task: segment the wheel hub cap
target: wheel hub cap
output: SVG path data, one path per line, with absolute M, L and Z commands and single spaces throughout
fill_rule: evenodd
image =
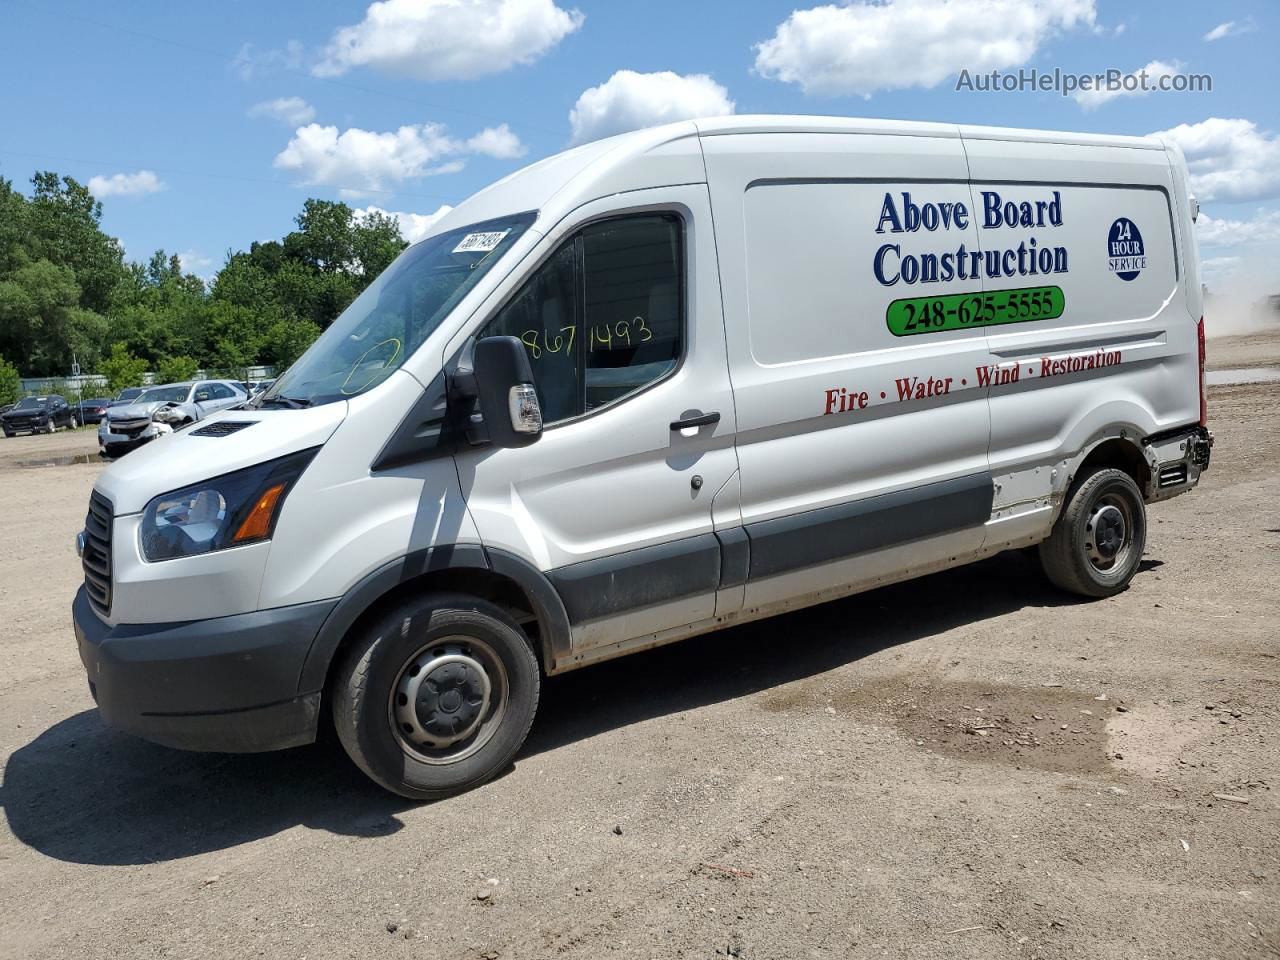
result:
M 402 673 L 396 692 L 394 714 L 402 736 L 410 743 L 421 747 L 436 748 L 446 747 L 466 739 L 478 729 L 489 708 L 491 696 L 491 683 L 483 665 L 461 648 L 452 646 L 431 649 L 421 654 Z
M 1123 547 L 1126 539 L 1126 527 L 1124 515 L 1116 506 L 1108 504 L 1099 507 L 1091 516 L 1087 527 L 1086 548 L 1089 554 L 1094 560 L 1106 562 L 1114 559 Z

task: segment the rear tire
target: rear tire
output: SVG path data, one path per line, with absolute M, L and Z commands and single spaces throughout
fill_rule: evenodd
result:
M 1040 560 L 1047 576 L 1060 589 L 1087 597 L 1100 598 L 1112 596 L 1126 589 L 1139 567 L 1145 545 L 1146 523 L 1144 502 L 1138 487 L 1129 475 L 1117 469 L 1098 469 L 1074 484 L 1050 537 L 1039 545 Z
M 539 665 L 525 634 L 498 606 L 464 595 L 439 595 L 409 600 L 369 626 L 338 665 L 333 685 L 332 712 L 335 730 L 347 754 L 371 779 L 390 791 L 414 799 L 435 799 L 477 787 L 508 767 L 525 740 L 537 709 L 540 683 Z

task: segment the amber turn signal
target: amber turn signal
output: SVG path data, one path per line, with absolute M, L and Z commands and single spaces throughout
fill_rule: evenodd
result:
M 267 489 L 257 500 L 249 514 L 240 526 L 232 539 L 233 543 L 265 539 L 269 536 L 276 506 L 286 487 L 285 483 L 279 483 Z

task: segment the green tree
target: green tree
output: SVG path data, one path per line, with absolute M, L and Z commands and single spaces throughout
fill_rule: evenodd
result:
M 70 338 L 74 320 L 72 312 L 80 301 L 80 291 L 72 270 L 43 259 L 33 261 L 21 252 L 13 259 L 17 267 L 0 281 L 0 354 L 23 357 L 30 376 L 45 376 L 65 371 L 71 360 Z
M 72 178 L 43 170 L 32 177 L 33 190 L 27 220 L 28 246 L 33 259 L 46 259 L 57 265 L 72 269 L 83 292 L 82 307 L 99 312 L 106 311 L 113 288 L 124 270 L 123 253 L 118 241 L 100 230 L 102 206 L 84 186 Z
M 147 369 L 147 361 L 130 353 L 122 343 L 117 343 L 112 346 L 110 354 L 99 365 L 99 372 L 107 377 L 109 390 L 114 394 L 127 387 L 141 386 Z
M 276 367 L 277 372 L 283 372 L 287 367 L 291 366 L 320 334 L 320 327 L 310 320 L 299 318 L 282 318 L 271 325 L 266 332 L 260 356 L 263 361 Z
M 198 364 L 193 358 L 183 355 L 164 357 L 157 365 L 155 370 L 156 382 L 161 383 L 176 383 L 194 379 L 198 370 Z
M 353 253 L 361 272 L 361 290 L 382 273 L 407 245 L 400 232 L 398 223 L 394 218 L 378 212 L 371 212 L 355 222 L 353 233 Z
M 21 393 L 21 380 L 18 370 L 1 356 L 0 359 L 0 405 L 15 403 L 19 398 Z

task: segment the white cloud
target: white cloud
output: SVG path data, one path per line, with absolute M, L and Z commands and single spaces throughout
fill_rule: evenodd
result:
M 1209 277 L 1221 278 L 1222 276 L 1229 275 L 1237 271 L 1242 262 L 1242 258 L 1235 256 L 1226 256 L 1222 257 L 1204 259 L 1201 263 L 1202 273 Z
M 114 195 L 123 196 L 132 196 L 154 193 L 165 189 L 166 185 L 151 170 L 141 170 L 134 173 L 119 173 L 109 176 L 98 175 L 91 177 L 88 183 L 88 189 L 99 200 Z
M 1071 96 L 1086 110 L 1093 110 L 1112 100 L 1123 97 L 1145 96 L 1156 91 L 1155 87 L 1163 77 L 1173 77 L 1181 74 L 1184 64 L 1179 61 L 1154 60 L 1121 78 L 1116 88 L 1081 90 Z
M 1204 35 L 1203 40 L 1207 42 L 1213 42 L 1234 35 L 1250 32 L 1256 29 L 1256 24 L 1251 17 L 1243 21 L 1227 21 L 1218 25 Z
M 840 5 L 830 4 L 792 12 L 770 39 L 756 46 L 755 70 L 764 77 L 797 84 L 807 93 L 828 96 L 857 94 L 867 96 L 878 90 L 933 87 L 965 68 L 974 73 L 1021 66 L 1055 33 L 1078 27 L 1095 28 L 1096 19 L 1095 0 L 851 0 Z
M 485 155 L 500 159 L 511 159 L 523 156 L 528 150 L 504 122 L 496 128 L 486 128 L 466 141 L 466 148 L 471 152 Z
M 395 219 L 405 240 L 410 243 L 415 243 L 428 235 L 435 223 L 452 211 L 453 207 L 449 205 L 441 205 L 434 213 L 426 214 L 398 211 L 389 211 L 373 205 L 353 210 L 356 219 L 362 219 L 371 214 L 379 214 Z
M 1201 202 L 1247 202 L 1263 199 L 1280 194 L 1280 138 L 1259 130 L 1254 122 L 1245 119 L 1213 117 L 1196 124 L 1185 124 L 1153 134 L 1176 143 L 1186 156 L 1193 192 Z
M 605 83 L 584 90 L 569 114 L 573 143 L 581 143 L 645 127 L 698 117 L 726 115 L 734 112 L 735 106 L 726 89 L 704 74 L 683 76 L 669 71 L 642 74 L 629 70 L 616 71 Z
M 339 133 L 338 127 L 312 123 L 298 128 L 285 148 L 274 160 L 275 167 L 297 173 L 304 184 L 338 187 L 350 196 L 379 191 L 409 179 L 461 171 L 467 154 L 482 154 L 506 159 L 524 153 L 524 147 L 506 125 L 486 129 L 465 141 L 449 137 L 444 126 L 432 123 L 402 126 L 397 131 L 375 132 L 353 127 Z
M 177 254 L 181 268 L 184 273 L 192 273 L 202 277 L 206 276 L 209 267 L 213 265 L 213 260 L 209 257 L 192 250 L 188 250 Z
M 256 104 L 249 109 L 248 117 L 263 117 L 278 120 L 294 127 L 300 126 L 315 120 L 316 109 L 301 97 L 293 96 L 265 101 Z
M 1235 220 L 1214 218 L 1202 212 L 1197 219 L 1196 226 L 1200 245 L 1205 248 L 1222 248 L 1280 241 L 1280 211 L 1258 211 L 1256 216 L 1247 220 Z
M 578 11 L 561 9 L 551 0 L 384 0 L 370 4 L 361 23 L 337 29 L 313 71 L 317 76 L 336 76 L 360 65 L 428 81 L 470 79 L 508 70 L 517 65 L 531 63 L 556 46 L 561 40 L 581 27 L 585 16 Z
M 277 69 L 296 70 L 302 66 L 303 58 L 303 46 L 299 41 L 291 40 L 281 49 L 257 50 L 252 43 L 244 43 L 229 65 L 245 81 Z

